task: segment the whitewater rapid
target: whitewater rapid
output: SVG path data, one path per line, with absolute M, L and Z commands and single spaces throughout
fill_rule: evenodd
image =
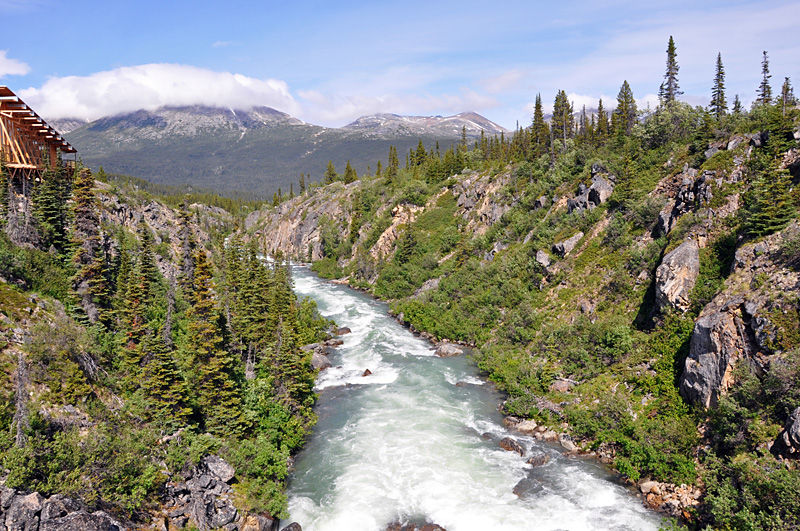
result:
M 346 287 L 321 280 L 305 268 L 293 267 L 295 292 L 315 299 L 322 314 L 353 331 L 343 337 L 344 343 L 328 356 L 334 366 L 320 374 L 317 383 L 319 420 L 304 450 L 299 454 L 288 486 L 290 520 L 300 523 L 304 531 L 383 531 L 391 522 L 436 523 L 450 531 L 509 530 L 656 530 L 665 523 L 627 489 L 614 482 L 611 474 L 596 461 L 564 456 L 560 448 L 505 429 L 496 407 L 502 399 L 477 376 L 477 370 L 465 356 L 442 358 L 434 356 L 431 343 L 410 333 L 387 314 L 387 305 Z M 498 439 L 511 435 L 526 449 L 526 457 L 499 448 Z M 545 466 L 533 467 L 525 463 L 529 456 L 544 452 L 551 458 Z M 362 377 L 367 368 L 373 374 Z

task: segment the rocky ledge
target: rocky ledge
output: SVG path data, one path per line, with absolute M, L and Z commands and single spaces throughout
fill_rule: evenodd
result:
M 54 495 L 46 498 L 37 492 L 30 493 L 19 491 L 3 486 L 0 490 L 0 521 L 6 531 L 123 531 L 128 528 L 104 511 L 90 512 L 81 502 L 61 495 Z

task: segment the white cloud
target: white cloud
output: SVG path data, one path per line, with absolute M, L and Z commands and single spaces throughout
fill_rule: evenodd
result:
M 148 64 L 100 72 L 84 77 L 74 76 L 51 78 L 40 88 L 30 88 L 20 92 L 21 97 L 43 116 L 50 119 L 70 117 L 92 120 L 102 117 L 142 109 L 153 110 L 163 106 L 204 105 L 244 109 L 259 105 L 269 106 L 291 114 L 295 114 L 300 110 L 284 81 L 272 79 L 258 79 L 226 72 L 218 72 L 186 65 L 170 64 Z
M 488 93 L 495 94 L 509 90 L 518 88 L 520 82 L 525 77 L 525 73 L 521 70 L 517 69 L 513 69 L 498 75 L 487 78 L 479 82 L 479 83 Z
M 30 72 L 30 68 L 26 63 L 13 59 L 7 57 L 7 50 L 0 50 L 0 77 L 8 75 L 25 75 Z

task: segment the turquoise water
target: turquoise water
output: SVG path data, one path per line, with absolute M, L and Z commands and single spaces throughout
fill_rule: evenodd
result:
M 433 355 L 432 344 L 411 334 L 388 315 L 386 305 L 359 292 L 319 279 L 305 268 L 294 268 L 295 291 L 315 299 L 322 314 L 353 330 L 342 338 L 345 343 L 329 356 L 333 367 L 321 373 L 317 384 L 319 421 L 304 451 L 298 456 L 289 485 L 290 520 L 300 523 L 305 531 L 381 531 L 391 522 L 435 522 L 450 531 L 513 530 L 657 530 L 662 521 L 626 489 L 613 481 L 612 474 L 593 460 L 564 457 L 560 448 L 506 430 L 496 407 L 503 399 L 478 377 L 477 371 L 466 356 L 439 358 Z M 526 457 L 500 449 L 498 440 L 511 434 L 526 448 Z M 540 468 L 526 464 L 527 457 L 536 453 L 549 453 L 550 461 Z M 367 368 L 373 374 L 361 376 Z

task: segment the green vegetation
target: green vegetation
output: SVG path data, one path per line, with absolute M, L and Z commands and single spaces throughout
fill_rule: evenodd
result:
M 703 412 L 687 403 L 677 392 L 696 318 L 726 285 L 738 247 L 783 229 L 797 217 L 798 195 L 788 171 L 780 167 L 785 153 L 796 144 L 791 135 L 799 123 L 790 88 L 783 90 L 792 105 L 766 98 L 747 113 L 736 99 L 729 115 L 721 56 L 717 60 L 710 110 L 681 103 L 675 42 L 670 38 L 661 103 L 655 110 L 638 111 L 630 85 L 623 81 L 614 113 L 575 114 L 563 91 L 557 93 L 550 125 L 543 120 L 541 96 L 537 95 L 532 126 L 498 138 L 483 137 L 468 147 L 466 140 L 443 153 L 423 146 L 408 151 L 406 166 L 363 178 L 351 211 L 353 221 L 326 219 L 323 229 L 324 258 L 313 265 L 320 274 L 341 277 L 390 301 L 392 310 L 417 330 L 478 346 L 474 358 L 481 370 L 507 394 L 503 412 L 558 427 L 566 420 L 572 435 L 585 447 L 614 456 L 614 468 L 631 481 L 650 479 L 678 484 L 706 484 L 708 499 L 686 522 L 694 528 L 747 529 L 794 528 L 800 523 L 797 489 L 800 473 L 793 463 L 777 461 L 766 450 L 798 404 L 790 386 L 800 354 L 800 321 L 795 312 L 776 310 L 769 317 L 777 332 L 772 344 L 787 365 L 770 369 L 768 376 L 741 376 L 717 409 Z M 690 296 L 690 309 L 685 313 L 655 311 L 655 270 L 664 255 L 688 237 L 703 238 L 699 275 Z M 684 175 L 707 175 L 708 195 L 686 189 L 687 203 L 667 235 L 658 225 L 659 217 Z M 602 205 L 569 213 L 565 203 L 597 174 L 616 181 L 611 197 Z M 796 270 L 800 261 L 800 237 L 796 231 L 785 237 L 782 251 L 786 264 Z M 374 259 L 374 244 L 390 225 L 398 239 Z M 568 256 L 557 258 L 552 247 L 580 232 L 584 233 Z M 398 205 L 415 214 L 399 225 L 387 214 Z M 741 201 L 738 213 L 725 211 L 736 193 Z M 730 152 L 724 148 L 732 137 L 745 140 Z M 747 140 L 754 135 L 756 147 L 748 151 Z M 569 393 L 553 384 L 568 382 Z
M 285 517 L 286 499 L 283 489 L 289 459 L 301 446 L 316 417 L 311 408 L 315 400 L 310 354 L 298 347 L 325 338 L 331 323 L 320 317 L 312 300 L 296 300 L 286 260 L 280 259 L 269 265 L 260 259 L 258 248 L 234 235 L 225 242 L 226 232 L 212 233 L 208 248 L 198 247 L 191 219 L 202 214 L 182 211 L 175 262 L 169 242 L 158 254 L 150 227 L 142 222 L 135 233 L 118 226 L 100 225 L 100 207 L 90 172 L 79 169 L 73 177 L 60 171 L 58 183 L 43 182 L 32 194 L 32 223 L 42 232 L 28 236 L 36 245 L 17 246 L 4 233 L 0 238 L 0 275 L 18 287 L 0 283 L 1 329 L 9 339 L 14 326 L 29 326 L 30 339 L 25 345 L 3 350 L 0 359 L 0 451 L 7 486 L 69 495 L 136 521 L 146 521 L 148 510 L 156 507 L 165 482 L 164 465 L 171 475 L 196 465 L 207 453 L 218 453 L 238 468 L 240 508 Z M 19 400 L 10 381 L 15 370 L 27 371 L 29 403 Z M 18 367 L 16 349 L 23 349 L 25 363 Z M 170 274 L 165 279 L 156 257 Z M 225 199 L 210 204 L 232 206 Z

